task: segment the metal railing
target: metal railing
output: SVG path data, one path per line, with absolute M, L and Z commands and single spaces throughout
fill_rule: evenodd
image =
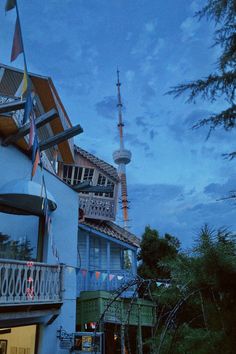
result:
M 80 208 L 83 209 L 84 213 L 85 213 L 85 217 L 97 219 L 108 220 L 114 220 L 115 218 L 115 202 L 114 198 L 108 198 L 96 196 L 84 195 L 80 193 L 79 199 L 80 201 Z
M 0 306 L 4 305 L 13 304 L 42 303 L 57 303 L 62 301 L 62 266 L 58 265 L 49 265 L 44 263 L 20 261 L 0 259 Z

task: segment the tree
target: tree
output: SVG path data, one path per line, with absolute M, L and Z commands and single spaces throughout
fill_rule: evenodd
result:
M 178 239 L 168 234 L 165 234 L 164 237 L 160 237 L 158 231 L 147 226 L 143 235 L 138 256 L 138 260 L 141 262 L 138 268 L 138 273 L 142 278 L 147 279 L 165 279 L 169 277 L 169 272 L 162 267 L 161 261 L 167 258 L 173 258 L 177 255 L 180 245 L 180 243 Z
M 208 226 L 204 226 L 201 231 L 191 255 L 180 253 L 174 258 L 164 261 L 162 265 L 170 272 L 170 287 L 157 289 L 153 295 L 156 299 L 158 310 L 158 321 L 156 329 L 155 337 L 150 340 L 154 346 L 154 352 L 157 354 L 182 354 L 186 353 L 197 354 L 209 354 L 214 353 L 221 354 L 232 354 L 235 352 L 236 340 L 235 336 L 236 326 L 236 320 L 234 315 L 236 312 L 236 254 L 235 236 L 226 230 L 221 229 L 217 231 L 211 230 Z
M 205 78 L 181 84 L 172 88 L 168 93 L 177 97 L 187 92 L 189 95 L 187 102 L 194 102 L 197 97 L 213 102 L 219 99 L 224 99 L 227 103 L 227 107 L 222 111 L 215 113 L 204 119 L 200 119 L 194 127 L 199 127 L 207 125 L 210 127 L 210 132 L 218 126 L 222 126 L 225 130 L 229 131 L 236 127 L 236 106 L 235 101 L 236 79 L 236 0 L 208 0 L 206 5 L 196 15 L 199 19 L 199 20 L 205 17 L 215 23 L 214 41 L 214 45 L 221 47 L 221 53 L 217 61 L 215 72 L 210 74 Z M 232 152 L 228 154 L 229 159 L 236 157 L 236 152 Z

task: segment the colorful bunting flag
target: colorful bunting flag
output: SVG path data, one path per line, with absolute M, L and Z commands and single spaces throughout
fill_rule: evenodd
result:
M 103 282 L 106 278 L 107 276 L 107 274 L 103 272 L 102 274 L 101 272 L 101 278 Z
M 100 276 L 101 272 L 97 271 L 95 273 L 96 280 L 98 280 Z
M 6 3 L 5 7 L 5 11 L 8 11 L 12 9 L 16 6 L 16 0 L 7 0 Z
M 109 280 L 112 281 L 115 276 L 116 275 L 110 274 L 109 275 Z
M 82 276 L 85 277 L 87 273 L 87 270 L 83 269 L 81 269 Z
M 21 95 L 22 97 L 23 95 L 27 90 L 28 86 L 28 74 L 25 66 L 24 69 L 23 81 Z
M 48 236 L 50 232 L 51 221 L 50 214 L 49 205 L 48 201 L 47 194 L 46 186 L 44 176 L 42 177 L 42 181 L 45 197 L 44 195 L 43 204 L 43 208 L 45 219 L 45 236 Z
M 30 118 L 31 114 L 33 111 L 33 102 L 30 90 L 28 88 L 27 93 L 26 102 L 25 104 L 23 120 L 23 124 L 25 124 Z
M 123 279 L 125 277 L 121 276 L 118 275 L 117 278 L 119 281 Z
M 40 157 L 39 146 L 38 141 L 37 134 L 35 134 L 34 139 L 32 150 L 32 165 L 31 180 L 36 173 L 37 167 L 40 161 Z
M 23 52 L 23 44 L 21 34 L 20 24 L 19 22 L 18 15 L 16 19 L 16 20 L 14 36 L 13 41 L 11 56 L 11 62 L 15 60 L 21 52 L 22 54 Z

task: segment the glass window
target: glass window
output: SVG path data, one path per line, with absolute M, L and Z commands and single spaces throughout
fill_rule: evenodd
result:
M 35 216 L 23 216 L 8 214 L 0 213 L 0 258 L 10 259 L 25 260 L 37 260 L 38 236 L 39 222 L 39 218 Z
M 101 248 L 100 241 L 98 238 L 92 237 L 90 239 L 90 258 L 89 263 L 91 271 L 92 270 L 99 270 L 100 268 L 100 260 Z
M 132 251 L 127 249 L 126 249 L 124 250 L 123 251 L 123 269 L 130 270 L 132 267 Z
M 95 169 L 89 168 L 85 168 L 84 171 L 84 175 L 83 180 L 88 180 L 92 181 L 94 170 Z
M 63 168 L 63 180 L 67 183 L 71 185 L 72 183 L 73 185 L 72 180 L 72 176 L 73 166 L 68 165 L 64 165 Z
M 81 183 L 82 177 L 83 168 L 81 167 L 79 167 L 75 166 L 74 169 L 74 183 L 72 184 L 76 184 Z

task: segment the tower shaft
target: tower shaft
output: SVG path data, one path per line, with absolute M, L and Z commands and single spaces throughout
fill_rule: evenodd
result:
M 117 105 L 118 111 L 118 121 L 119 139 L 120 149 L 114 152 L 113 155 L 114 162 L 118 165 L 118 171 L 120 179 L 121 193 L 122 212 L 123 216 L 124 228 L 128 228 L 128 202 L 127 185 L 126 170 L 126 166 L 131 160 L 131 152 L 125 149 L 124 144 L 123 129 L 124 125 L 122 115 L 122 107 L 120 87 L 121 85 L 119 78 L 119 72 L 117 69 L 117 95 L 118 101 Z

